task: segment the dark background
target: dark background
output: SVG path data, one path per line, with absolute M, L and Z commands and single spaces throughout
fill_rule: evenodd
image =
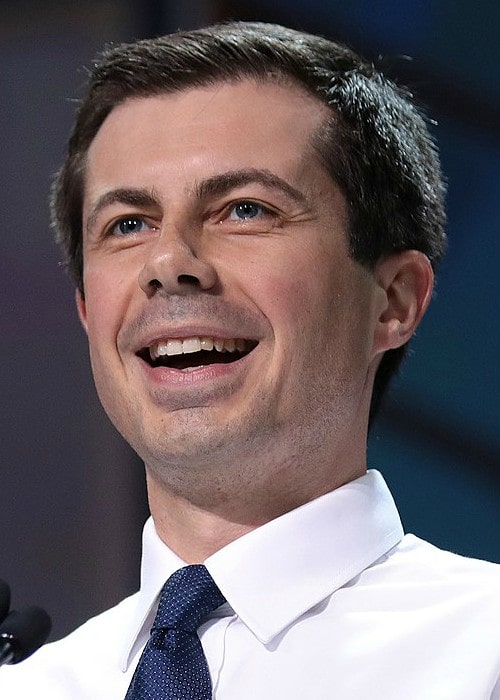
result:
M 453 551 L 500 562 L 499 530 L 500 522 L 500 310 L 498 205 L 500 200 L 500 6 L 496 0 L 276 0 L 272 2 L 181 2 L 74 0 L 66 2 L 4 1 L 0 3 L 1 170 L 0 207 L 2 226 L 0 257 L 0 388 L 1 404 L 0 577 L 11 582 L 15 606 L 37 603 L 46 606 L 54 617 L 54 639 L 137 588 L 141 525 L 147 515 L 142 465 L 117 436 L 97 402 L 90 377 L 85 339 L 75 316 L 72 286 L 59 265 L 60 258 L 49 231 L 47 198 L 52 174 L 60 165 L 77 98 L 85 82 L 85 68 L 104 43 L 135 39 L 228 18 L 278 21 L 345 41 L 384 67 L 387 73 L 410 85 L 433 119 L 449 184 L 449 251 L 440 273 L 435 300 L 413 344 L 412 355 L 370 437 L 369 465 L 382 470 L 395 494 L 407 529 Z

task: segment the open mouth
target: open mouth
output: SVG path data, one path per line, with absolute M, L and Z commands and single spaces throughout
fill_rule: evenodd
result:
M 152 367 L 165 367 L 185 371 L 191 371 L 207 365 L 235 362 L 248 354 L 257 346 L 258 342 L 254 340 L 240 339 L 224 339 L 205 337 L 191 337 L 182 339 L 176 338 L 167 338 L 156 341 L 151 345 L 141 349 L 137 354 L 140 358 Z

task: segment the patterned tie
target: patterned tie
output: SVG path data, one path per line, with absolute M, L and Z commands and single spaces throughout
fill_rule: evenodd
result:
M 197 632 L 198 627 L 205 616 L 226 601 L 205 567 L 201 565 L 189 565 L 175 572 L 166 582 L 161 592 L 158 610 L 151 631 L 150 638 L 144 650 L 124 700 L 212 700 L 212 689 L 208 667 Z

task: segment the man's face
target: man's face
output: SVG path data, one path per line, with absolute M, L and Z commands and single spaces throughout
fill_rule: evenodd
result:
M 120 431 L 152 469 L 160 472 L 166 465 L 219 463 L 237 471 L 248 460 L 286 464 L 328 451 L 334 460 L 351 440 L 354 426 L 364 422 L 369 402 L 369 378 L 374 359 L 375 285 L 372 275 L 348 257 L 345 202 L 311 146 L 312 135 L 328 114 L 324 105 L 298 88 L 245 81 L 126 101 L 109 115 L 89 148 L 84 201 L 84 300 L 79 308 L 87 330 L 96 385 L 104 407 Z

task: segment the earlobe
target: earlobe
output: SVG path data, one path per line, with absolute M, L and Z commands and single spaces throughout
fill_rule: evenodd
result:
M 427 308 L 431 299 L 434 281 L 434 274 L 429 260 L 425 254 L 419 251 L 408 250 L 390 255 L 379 262 L 375 270 L 375 278 L 384 295 L 385 304 L 378 317 L 374 340 L 374 356 L 391 349 L 398 348 L 410 340 Z
M 80 321 L 86 333 L 88 329 L 87 322 L 86 307 L 85 300 L 80 290 L 76 288 L 75 293 L 75 300 L 78 313 Z

